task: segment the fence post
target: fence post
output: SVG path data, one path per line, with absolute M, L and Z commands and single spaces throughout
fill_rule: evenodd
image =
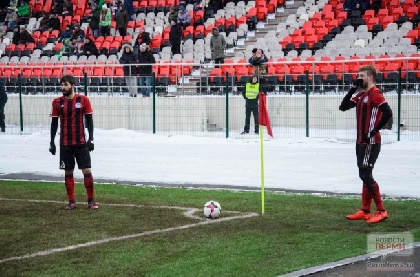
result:
M 152 106 L 152 124 L 153 134 L 157 133 L 156 132 L 156 100 L 155 95 L 156 97 L 155 88 L 155 72 L 152 72 L 152 79 L 153 77 L 152 84 L 152 91 L 153 95 Z
M 23 113 L 22 96 L 22 86 L 21 79 L 21 75 L 19 72 L 18 77 L 18 88 L 19 96 L 20 120 L 20 129 L 21 135 L 23 132 Z
M 401 88 L 402 90 L 401 81 L 401 68 L 399 68 L 398 71 L 398 86 L 397 84 L 398 99 L 397 124 L 398 124 L 397 131 L 397 141 L 400 141 L 400 136 L 401 112 Z
M 86 97 L 88 95 L 87 88 L 88 84 L 87 83 L 87 74 L 85 70 L 84 73 L 84 93 Z
M 225 92 L 226 98 L 226 138 L 230 137 L 229 136 L 229 106 L 228 89 L 228 79 L 229 75 L 227 71 L 226 73 L 226 84 L 225 88 L 226 94 Z
M 305 72 L 305 89 L 306 107 L 306 137 L 309 137 L 309 89 L 308 78 L 309 74 L 307 69 Z

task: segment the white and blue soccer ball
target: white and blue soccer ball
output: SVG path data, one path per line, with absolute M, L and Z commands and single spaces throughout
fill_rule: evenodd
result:
M 208 201 L 208 202 L 204 204 L 204 214 L 206 218 L 213 219 L 217 218 L 220 216 L 221 212 L 222 209 L 220 204 L 218 202 L 211 200 L 213 201 Z

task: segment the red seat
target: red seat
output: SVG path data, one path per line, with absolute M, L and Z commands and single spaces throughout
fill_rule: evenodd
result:
M 258 8 L 257 12 L 257 16 L 258 20 L 262 21 L 266 20 L 268 13 L 268 9 L 265 7 L 262 7 Z
M 366 25 L 368 26 L 368 30 L 371 31 L 373 26 L 379 24 L 379 18 L 375 17 L 374 18 L 370 18 L 367 23 Z
M 418 7 L 417 7 L 413 6 L 415 7 L 410 7 L 406 10 L 405 14 L 407 15 L 410 20 L 412 20 L 415 14 L 416 15 L 418 12 Z
M 362 17 L 366 23 L 370 18 L 376 17 L 375 16 L 375 11 L 372 9 L 368 9 L 370 10 L 366 10 L 364 14 L 363 13 Z
M 386 6 L 389 12 L 390 13 L 397 8 L 401 7 L 400 6 L 400 0 L 391 0 Z
M 390 16 L 385 16 L 382 20 L 381 24 L 382 24 L 384 30 L 385 30 L 389 23 L 393 23 L 394 21 L 394 19 L 392 15 L 388 15 Z
M 395 22 L 400 16 L 402 16 L 404 13 L 403 8 L 399 7 L 398 8 L 394 8 L 390 14 L 391 14 Z
M 318 12 L 319 13 L 316 13 L 308 20 L 311 21 L 313 24 L 314 27 L 315 25 L 318 21 L 322 21 L 322 13 Z
M 405 13 L 407 13 L 407 12 L 410 8 L 415 6 L 414 0 L 406 0 L 402 3 L 402 7 Z
M 385 16 L 388 16 L 388 9 L 380 9 L 377 14 L 376 17 L 377 18 L 380 20 L 378 21 L 382 21 Z
M 414 30 L 409 30 L 405 36 L 403 37 L 410 38 L 411 40 L 411 44 L 415 44 L 414 43 L 419 36 L 419 30 L 417 29 L 412 29 Z
M 338 20 L 339 25 L 342 24 L 345 19 L 347 19 L 347 12 L 345 11 L 340 11 L 335 18 L 336 19 Z

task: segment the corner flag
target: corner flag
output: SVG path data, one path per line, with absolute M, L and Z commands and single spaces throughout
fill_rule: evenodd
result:
M 259 95 L 259 125 L 261 125 L 266 126 L 268 135 L 270 135 L 272 138 L 273 136 L 273 135 L 271 127 L 270 120 L 267 108 L 266 100 L 266 96 L 264 93 L 260 92 Z

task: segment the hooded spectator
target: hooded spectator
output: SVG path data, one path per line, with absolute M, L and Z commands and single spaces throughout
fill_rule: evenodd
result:
M 21 26 L 22 25 L 24 25 L 28 23 L 30 15 L 30 9 L 29 5 L 25 1 L 21 1 L 20 5 L 17 10 L 17 14 L 19 18 Z
M 179 8 L 179 11 L 177 21 L 178 24 L 185 29 L 188 25 L 189 27 L 191 23 L 191 17 L 190 13 L 186 10 L 184 6 L 181 5 Z
M 136 66 L 137 58 L 135 54 L 133 52 L 133 48 L 132 46 L 128 44 L 124 44 L 122 47 L 122 53 L 121 57 L 119 61 L 123 66 L 124 75 L 129 89 L 129 92 L 130 96 L 135 97 L 137 96 L 137 92 L 136 75 Z
M 35 43 L 34 39 L 33 39 L 31 34 L 28 32 L 24 26 L 21 26 L 20 29 L 20 37 L 19 44 Z

